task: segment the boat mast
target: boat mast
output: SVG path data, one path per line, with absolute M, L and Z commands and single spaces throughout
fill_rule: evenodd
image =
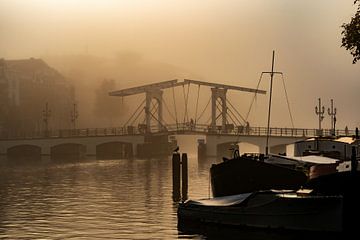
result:
M 269 143 L 270 129 L 270 124 L 271 110 L 272 94 L 273 78 L 274 74 L 282 74 L 282 72 L 274 72 L 274 66 L 275 52 L 273 49 L 272 61 L 272 65 L 271 72 L 264 72 L 262 73 L 266 73 L 270 74 L 270 92 L 269 101 L 268 112 L 267 127 L 266 144 L 265 153 L 267 156 L 269 152 L 268 147 Z
M 270 91 L 269 102 L 268 111 L 267 128 L 266 145 L 265 154 L 268 155 L 268 146 L 269 140 L 270 128 L 269 130 L 270 124 L 271 111 L 272 93 L 273 78 L 274 72 L 274 62 L 275 52 L 273 49 L 272 62 L 272 66 L 270 74 L 271 79 L 270 80 Z

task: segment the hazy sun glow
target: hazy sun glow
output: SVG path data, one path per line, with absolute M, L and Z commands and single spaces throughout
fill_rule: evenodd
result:
M 53 56 L 88 55 L 109 59 L 132 55 L 133 66 L 127 60 L 120 66 L 110 63 L 89 76 L 88 82 L 96 82 L 106 76 L 118 79 L 119 86 L 124 87 L 131 85 L 184 77 L 197 78 L 208 81 L 255 87 L 260 73 L 269 69 L 272 49 L 276 49 L 276 68 L 285 73 L 289 93 L 298 125 L 316 126 L 316 117 L 313 111 L 318 96 L 327 100 L 334 97 L 339 111 L 338 126 L 359 125 L 360 113 L 350 108 L 349 102 L 359 102 L 358 94 L 360 70 L 358 65 L 351 65 L 351 56 L 341 47 L 341 24 L 349 20 L 354 11 L 352 2 L 329 0 L 310 1 L 266 0 L 227 0 L 223 1 L 209 0 L 187 1 L 137 0 L 128 1 L 124 0 L 77 0 L 31 0 L 27 1 L 13 0 L 2 0 L 0 4 L 0 32 L 2 37 L 0 47 L 1 58 L 19 58 L 40 57 L 45 58 L 58 69 L 72 74 L 77 72 L 74 62 L 61 63 L 54 60 Z M 284 122 L 280 115 L 284 108 L 279 84 L 275 89 L 275 101 L 279 101 L 277 111 L 275 108 L 274 122 Z M 261 88 L 268 88 L 267 81 Z M 259 106 L 259 114 L 264 110 Z M 79 89 L 78 94 L 85 94 Z M 248 100 L 240 100 L 239 104 Z

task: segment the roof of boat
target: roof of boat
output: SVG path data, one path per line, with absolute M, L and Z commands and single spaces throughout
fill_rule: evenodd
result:
M 242 203 L 244 201 L 251 195 L 254 193 L 242 193 L 244 194 L 230 195 L 232 196 L 217 197 L 206 199 L 196 200 L 192 200 L 186 201 L 190 204 L 198 205 L 213 206 L 230 206 Z
M 194 200 L 190 200 L 186 201 L 184 205 L 200 206 L 217 207 L 224 207 L 240 205 L 241 204 L 248 200 L 254 199 L 256 198 L 256 200 L 254 204 L 258 205 L 260 203 L 259 200 L 264 203 L 267 203 L 278 198 L 301 198 L 308 197 L 315 198 L 318 196 L 311 196 L 312 189 L 287 190 L 276 190 L 272 189 L 270 190 L 257 191 L 253 192 L 227 196 L 221 197 L 217 197 L 206 199 Z M 250 201 L 246 203 L 252 205 Z M 327 195 L 322 197 L 328 197 Z M 257 198 L 258 196 L 261 198 Z
M 314 155 L 302 156 L 288 156 L 276 155 L 272 155 L 276 157 L 294 161 L 305 162 L 303 163 L 321 164 L 333 164 L 339 162 L 339 160 L 337 159 L 321 156 Z
M 357 139 L 352 137 L 341 137 L 335 140 L 334 141 L 346 143 L 351 144 L 355 142 L 356 142 Z
M 338 138 L 332 137 L 314 137 L 308 138 L 304 140 L 297 141 L 296 143 L 305 142 L 313 141 L 317 140 L 324 141 L 331 141 L 344 143 L 348 144 L 352 144 L 360 140 L 355 138 L 355 137 L 350 136 L 352 137 L 347 136 L 343 136 L 341 137 L 336 137 Z
M 270 189 L 272 190 L 254 191 L 256 192 L 245 193 L 220 197 L 215 197 L 206 199 L 194 200 L 189 200 L 184 204 L 203 206 L 223 206 L 221 207 L 238 205 L 249 199 L 253 196 L 258 196 L 256 195 L 261 194 L 263 196 L 268 196 L 270 200 L 276 198 L 282 195 L 286 194 L 297 193 L 293 190 L 278 190 Z

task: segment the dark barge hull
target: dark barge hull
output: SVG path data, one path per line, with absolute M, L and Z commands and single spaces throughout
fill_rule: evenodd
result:
M 290 189 L 297 190 L 306 183 L 307 177 L 304 172 L 253 159 L 254 158 L 242 156 L 238 158 L 228 160 L 218 164 L 213 164 L 210 170 L 212 191 L 214 197 L 226 196 L 263 190 L 276 189 Z
M 178 225 L 183 226 L 191 224 L 212 224 L 235 227 L 250 228 L 258 228 L 291 231 L 331 232 L 339 233 L 343 231 L 343 223 L 342 216 L 343 200 L 341 196 L 323 196 L 289 197 L 278 195 L 267 196 L 260 193 L 250 197 L 250 199 L 242 203 L 228 206 L 218 206 L 204 205 L 194 201 L 190 201 L 180 204 L 178 210 Z

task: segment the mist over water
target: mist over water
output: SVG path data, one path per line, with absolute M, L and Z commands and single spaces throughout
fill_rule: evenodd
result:
M 206 1 L 186 2 L 142 1 L 33 1 L 4 1 L 0 2 L 2 43 L 0 45 L 0 55 L 7 59 L 41 57 L 71 80 L 75 84 L 80 114 L 79 121 L 82 127 L 106 126 L 117 125 L 129 116 L 123 114 L 114 120 L 104 119 L 93 115 L 94 92 L 104 78 L 114 79 L 118 89 L 167 80 L 187 78 L 255 88 L 261 72 L 270 70 L 272 50 L 276 50 L 275 69 L 284 73 L 292 111 L 295 119 L 295 127 L 315 128 L 318 124 L 314 109 L 318 98 L 322 97 L 325 107 L 329 107 L 330 99 L 334 99 L 338 112 L 337 126 L 342 129 L 346 126 L 352 129 L 359 125 L 359 114 L 355 103 L 359 100 L 358 94 L 360 70 L 357 65 L 351 65 L 351 54 L 340 48 L 341 40 L 341 25 L 349 20 L 354 11 L 353 2 L 339 1 L 304 1 L 297 3 L 281 0 L 271 1 Z M 281 79 L 275 79 L 272 121 L 273 126 L 291 127 Z M 266 122 L 266 112 L 267 96 L 260 96 L 257 101 L 249 119 L 253 125 L 264 126 Z M 244 93 L 230 93 L 234 103 L 244 115 L 248 110 L 251 95 Z M 129 98 L 124 101 L 124 107 L 119 103 L 119 112 L 136 107 L 137 100 Z M 260 88 L 267 90 L 269 86 L 268 76 L 264 78 Z M 326 116 L 324 127 L 330 127 L 330 118 Z
M 270 127 L 287 128 L 318 128 L 318 118 L 314 111 L 320 97 L 325 107 L 323 128 L 330 128 L 330 116 L 326 113 L 332 98 L 337 109 L 336 129 L 342 130 L 360 127 L 359 95 L 360 83 L 360 64 L 353 65 L 351 54 L 341 47 L 341 25 L 349 21 L 355 11 L 353 1 L 323 0 L 312 1 L 266 0 L 206 0 L 188 1 L 134 0 L 130 1 L 102 0 L 1 0 L 0 5 L 0 68 L 0 84 L 9 85 L 9 92 L 0 96 L 16 104 L 5 106 L 3 113 L 9 113 L 15 119 L 20 116 L 20 125 L 10 117 L 0 121 L 0 130 L 7 136 L 6 122 L 13 128 L 8 132 L 25 139 L 24 131 L 30 135 L 36 130 L 44 140 L 48 131 L 63 128 L 84 128 L 66 139 L 70 143 L 77 133 L 83 133 L 80 138 L 87 139 L 89 133 L 110 134 L 123 131 L 128 126 L 137 127 L 145 122 L 145 113 L 133 121 L 129 121 L 136 109 L 145 110 L 141 104 L 145 98 L 144 93 L 123 97 L 109 96 L 109 92 L 174 79 L 190 79 L 249 88 L 256 88 L 262 72 L 271 70 L 271 53 L 275 50 L 275 70 L 284 73 L 274 78 Z M 267 239 L 304 239 L 305 236 L 279 236 L 270 232 L 211 229 L 177 229 L 177 203 L 172 202 L 172 167 L 170 158 L 103 160 L 87 160 L 69 163 L 54 163 L 45 157 L 37 163 L 13 162 L 0 155 L 0 239 L 216 239 L 220 238 Z M 163 121 L 165 125 L 186 124 L 195 119 L 195 124 L 203 124 L 201 129 L 206 132 L 211 119 L 209 103 L 211 92 L 210 87 L 192 85 L 163 89 Z M 188 136 L 178 135 L 176 139 L 182 153 L 189 153 L 189 199 L 211 198 L 209 168 L 220 159 L 207 159 L 200 162 L 197 158 L 197 140 L 206 138 L 200 135 Z M 247 92 L 228 90 L 227 98 L 252 127 L 266 127 L 269 94 L 255 96 Z M 40 64 L 46 74 L 38 77 L 34 68 L 14 76 L 9 61 L 27 59 L 24 64 Z M 44 92 L 57 102 L 68 103 L 61 112 L 63 119 L 55 119 L 57 108 L 51 105 L 52 116 L 44 116 Z M 15 96 L 16 82 L 24 79 L 21 87 L 26 104 L 20 104 L 8 96 Z M 258 146 L 239 142 L 239 153 L 260 151 Z M 258 89 L 269 91 L 269 74 L 264 74 Z M 55 86 L 61 82 L 69 91 L 62 93 Z M 47 75 L 60 75 L 61 80 L 52 85 L 53 79 Z M 286 92 L 294 121 L 293 127 L 288 110 Z M 42 154 L 51 147 L 43 146 L 37 153 Z M 0 147 L 4 155 L 8 152 L 5 145 Z M 287 147 L 289 156 L 294 151 L 291 145 Z M 36 106 L 30 102 L 40 96 Z M 16 109 L 29 110 L 33 115 L 23 112 Z M 159 125 L 153 118 L 150 125 Z M 221 117 L 216 124 L 221 126 Z M 26 78 L 18 77 L 24 73 Z

